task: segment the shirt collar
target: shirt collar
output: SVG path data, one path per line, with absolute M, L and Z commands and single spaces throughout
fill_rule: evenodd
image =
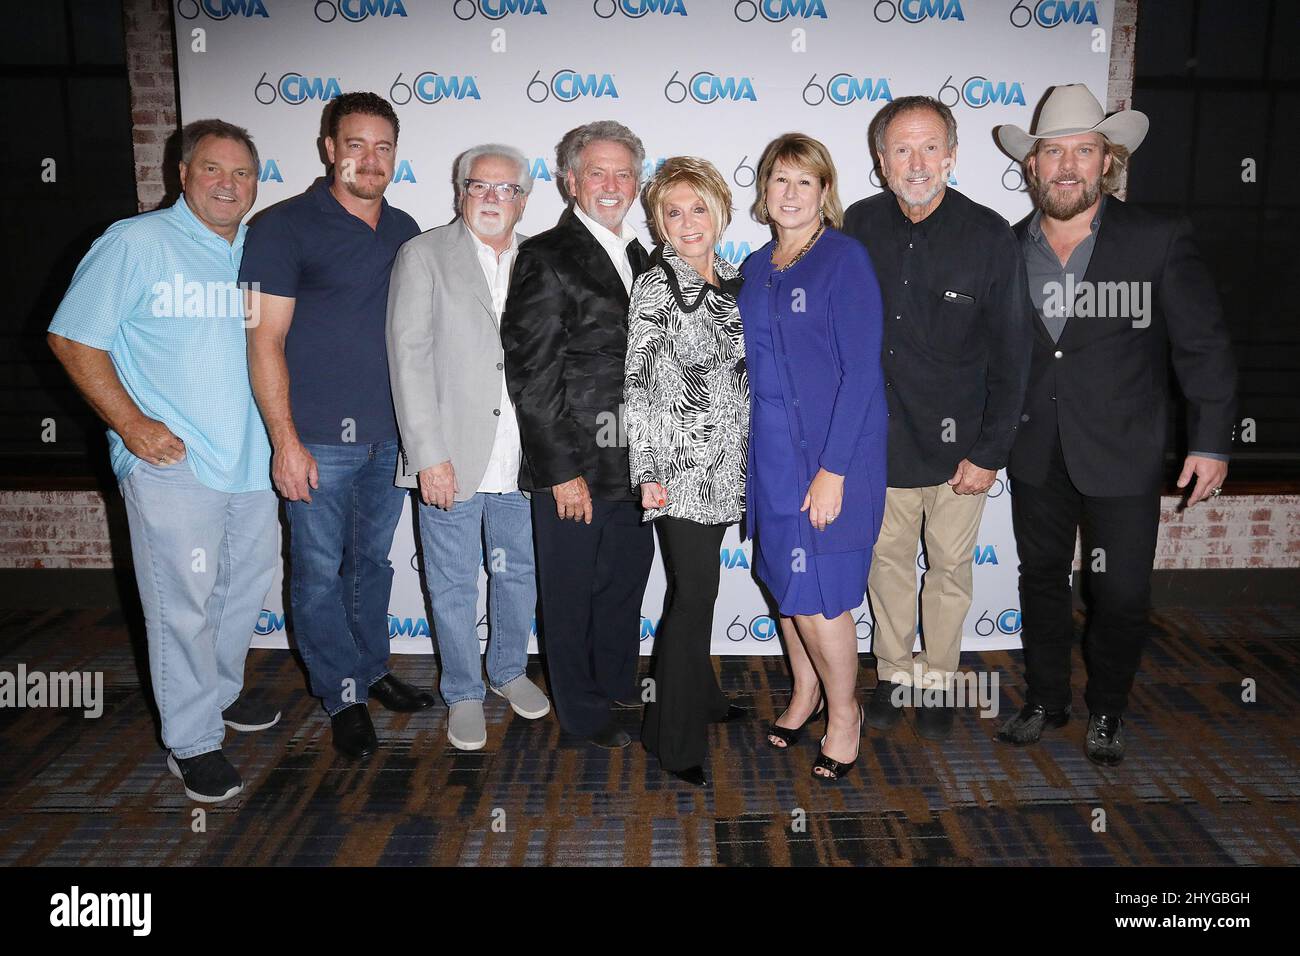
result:
M 239 224 L 233 244 L 229 243 L 198 219 L 187 203 L 183 192 L 169 211 L 175 220 L 188 235 L 197 240 L 207 242 L 218 242 L 224 247 L 237 250 L 242 248 L 247 230 L 247 226 L 243 221 Z
M 318 203 L 325 210 L 345 216 L 350 220 L 354 220 L 369 229 L 368 224 L 347 210 L 332 193 L 333 175 L 327 175 L 317 182 L 314 188 Z M 385 225 L 389 205 L 386 198 L 381 197 L 381 209 L 379 218 L 375 228 L 376 232 Z
M 930 226 L 942 222 L 953 203 L 952 195 L 954 191 L 952 187 L 945 185 L 939 205 L 927 216 L 918 222 L 913 222 L 898 202 L 897 197 L 893 197 L 895 213 L 900 224 L 922 230 L 928 230 Z
M 1028 234 L 1038 242 L 1044 239 L 1041 225 L 1042 213 L 1041 207 L 1036 207 L 1027 228 Z M 1108 197 L 1103 193 L 1090 225 L 1091 232 L 1095 236 L 1098 231 Z
M 574 212 L 579 219 L 603 246 L 625 252 L 628 244 L 638 238 L 635 232 L 628 224 L 625 218 L 620 225 L 621 233 L 616 235 L 603 225 L 598 223 L 584 212 L 575 200 L 573 206 Z
M 683 289 L 704 286 L 705 281 L 695 268 L 677 254 L 670 243 L 665 242 L 659 248 L 658 254 L 660 259 L 675 272 Z M 733 295 L 738 291 L 738 285 L 734 283 L 741 273 L 729 262 L 714 251 L 713 256 L 713 266 L 715 274 L 715 288 Z

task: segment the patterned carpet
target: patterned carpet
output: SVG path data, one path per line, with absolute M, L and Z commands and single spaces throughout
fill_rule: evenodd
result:
M 861 760 L 849 780 L 827 787 L 809 776 L 816 734 L 783 753 L 766 746 L 761 727 L 785 706 L 790 682 L 780 658 L 727 658 L 718 663 L 724 691 L 757 708 L 754 720 L 711 729 L 711 787 L 700 791 L 663 774 L 637 744 L 615 753 L 563 743 L 553 716 L 533 723 L 517 717 L 494 695 L 486 703 L 490 745 L 478 753 L 459 753 L 446 744 L 444 706 L 408 716 L 371 708 L 384 748 L 366 766 L 353 766 L 334 756 L 326 716 L 304 691 L 302 673 L 290 653 L 251 651 L 246 692 L 283 704 L 282 723 L 263 734 L 227 734 L 226 749 L 248 784 L 242 795 L 207 811 L 202 822 L 165 765 L 151 706 L 140 691 L 136 654 L 120 613 L 0 612 L 0 671 L 104 671 L 105 704 L 98 720 L 74 710 L 0 709 L 0 865 L 594 865 L 598 866 L 1300 864 L 1300 759 L 1296 718 L 1300 697 L 1300 607 L 1160 610 L 1129 720 L 1130 756 L 1118 769 L 1097 769 L 1081 753 L 1085 721 L 1077 719 L 1033 748 L 1015 749 L 993 741 L 998 721 L 961 710 L 951 741 L 937 746 L 917 738 L 909 719 L 887 736 L 867 730 Z M 963 667 L 999 672 L 1003 718 L 1021 703 L 1022 659 L 1019 651 L 963 655 Z M 398 657 L 394 670 L 420 685 L 432 686 L 437 670 L 432 657 Z M 1244 679 L 1255 681 L 1256 703 L 1241 702 Z M 1082 665 L 1076 655 L 1076 709 L 1082 708 Z M 874 684 L 869 657 L 863 657 L 862 688 Z M 636 738 L 638 713 L 628 711 L 625 726 Z

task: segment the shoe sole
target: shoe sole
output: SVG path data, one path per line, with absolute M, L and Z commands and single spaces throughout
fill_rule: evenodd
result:
M 588 742 L 592 745 L 602 749 L 613 750 L 623 749 L 629 746 L 631 742 L 630 736 L 626 741 L 615 744 L 608 744 L 600 743 L 594 740 L 589 739 Z
M 448 741 L 457 749 L 463 751 L 476 751 L 484 748 L 487 742 L 486 737 L 482 741 L 472 742 L 459 740 L 448 732 Z
M 278 711 L 274 718 L 268 722 L 259 724 L 248 724 L 226 719 L 222 719 L 225 726 L 240 732 L 255 732 L 268 729 L 276 725 L 281 720 L 282 714 Z
M 550 713 L 551 709 L 549 702 L 547 702 L 546 707 L 542 710 L 533 712 L 527 711 L 521 708 L 503 693 L 495 687 L 490 687 L 491 692 L 500 697 L 507 700 L 514 712 L 525 719 L 538 719 Z
M 185 784 L 183 775 L 173 755 L 169 753 L 167 760 L 168 769 L 174 776 L 181 780 L 187 797 L 196 802 L 207 803 L 217 803 L 222 802 L 242 792 L 243 782 L 222 796 L 203 794 L 193 791 Z

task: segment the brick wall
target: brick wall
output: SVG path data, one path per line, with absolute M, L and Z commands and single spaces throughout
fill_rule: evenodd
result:
M 157 208 L 164 198 L 163 154 L 166 140 L 178 127 L 178 112 L 175 63 L 170 8 L 167 0 L 123 0 L 125 40 L 131 96 L 134 154 L 139 210 L 145 211 Z
M 95 491 L 0 491 L 0 568 L 111 569 L 116 563 L 129 564 L 129 540 L 120 499 L 113 503 L 112 513 L 106 508 L 104 496 Z

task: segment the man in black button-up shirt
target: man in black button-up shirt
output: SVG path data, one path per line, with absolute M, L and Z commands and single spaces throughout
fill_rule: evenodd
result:
M 1007 461 L 1020 416 L 1027 379 L 1032 332 L 1023 256 L 1008 224 L 1001 216 L 946 185 L 957 151 L 956 125 L 950 110 L 932 97 L 912 96 L 893 101 L 873 121 L 871 138 L 889 191 L 856 203 L 846 214 L 845 231 L 861 240 L 871 253 L 886 308 L 882 358 L 889 412 L 888 487 L 883 527 L 874 552 L 869 588 L 876 625 L 874 644 L 879 680 L 867 722 L 881 730 L 893 725 L 900 713 L 891 700 L 896 684 L 950 689 L 959 659 L 962 627 L 972 598 L 972 557 L 987 491 Z M 924 651 L 912 658 L 917 619 L 915 556 L 923 522 L 929 571 L 921 602 Z M 926 706 L 917 712 L 921 735 L 941 740 L 951 730 L 952 708 Z

